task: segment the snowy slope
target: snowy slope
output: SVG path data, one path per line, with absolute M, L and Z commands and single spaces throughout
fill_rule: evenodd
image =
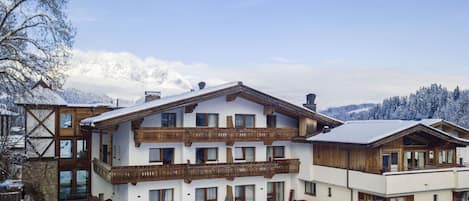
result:
M 434 84 L 428 87 L 422 87 L 414 93 L 403 97 L 391 97 L 384 100 L 379 104 L 366 104 L 352 105 L 330 108 L 320 112 L 342 120 L 355 120 L 378 119 L 415 119 L 436 118 L 440 118 L 468 128 L 469 128 L 469 90 L 460 90 L 459 87 L 453 90 L 449 90 L 440 85 Z

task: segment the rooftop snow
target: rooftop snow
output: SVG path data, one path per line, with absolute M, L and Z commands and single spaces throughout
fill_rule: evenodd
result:
M 94 125 L 94 123 L 113 118 L 132 113 L 160 106 L 174 102 L 190 98 L 209 93 L 221 90 L 227 88 L 243 84 L 240 82 L 232 82 L 212 87 L 208 87 L 203 89 L 172 96 L 164 97 L 160 99 L 151 101 L 137 105 L 132 106 L 107 112 L 101 114 L 93 117 L 87 118 L 81 121 L 80 124 L 85 125 Z
M 67 105 L 67 102 L 59 95 L 49 88 L 45 88 L 41 85 L 39 85 L 33 89 L 32 88 L 31 93 L 27 93 L 16 101 L 16 104 L 22 104 L 41 105 Z
M 443 120 L 440 119 L 425 119 L 420 121 L 410 120 L 369 120 L 351 121 L 347 121 L 341 126 L 334 128 L 330 132 L 326 133 L 322 133 L 315 136 L 309 138 L 310 141 L 327 142 L 347 143 L 358 144 L 369 144 L 394 134 L 405 129 L 421 124 L 425 125 L 432 129 L 436 128 L 429 126 Z M 465 141 L 464 139 L 458 138 L 446 133 L 446 132 L 437 129 L 440 132 L 457 139 Z
M 8 110 L 4 108 L 0 108 L 0 115 L 5 116 L 17 116 L 18 114 L 14 112 Z

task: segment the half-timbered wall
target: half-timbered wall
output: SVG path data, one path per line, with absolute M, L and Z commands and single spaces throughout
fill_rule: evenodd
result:
M 56 126 L 57 116 L 56 114 L 57 108 L 52 106 L 50 107 L 25 107 L 26 120 L 26 126 L 25 130 L 26 136 L 26 149 L 28 157 L 33 158 L 51 158 L 55 157 L 55 148 Z

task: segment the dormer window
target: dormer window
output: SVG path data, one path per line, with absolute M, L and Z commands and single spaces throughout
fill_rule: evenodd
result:
M 236 114 L 235 117 L 235 127 L 238 128 L 254 128 L 255 126 L 255 115 L 251 114 Z

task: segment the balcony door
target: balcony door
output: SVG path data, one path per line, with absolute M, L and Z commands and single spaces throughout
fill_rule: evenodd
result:
M 407 151 L 405 152 L 404 153 L 404 162 L 403 167 L 404 165 L 404 170 L 423 169 L 424 169 L 426 164 L 428 163 L 427 158 L 427 152 L 425 151 Z
M 397 152 L 393 152 L 391 153 L 384 153 L 382 156 L 382 168 L 384 172 L 394 172 L 398 171 L 398 154 Z
M 284 197 L 284 182 L 268 182 L 267 189 L 267 201 L 285 201 Z

